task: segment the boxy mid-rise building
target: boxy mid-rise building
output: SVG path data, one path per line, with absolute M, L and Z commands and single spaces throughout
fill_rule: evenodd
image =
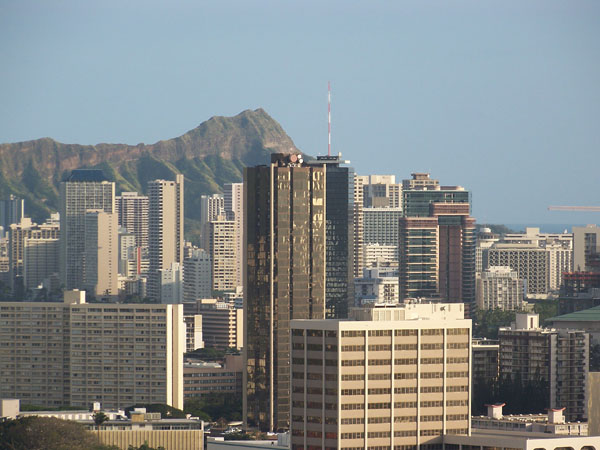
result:
M 443 434 L 470 434 L 470 387 L 471 321 L 464 318 L 464 304 L 409 304 L 402 307 L 376 307 L 352 310 L 351 320 L 291 320 L 291 449 L 367 449 L 371 448 L 400 449 L 418 448 L 421 444 L 441 444 Z

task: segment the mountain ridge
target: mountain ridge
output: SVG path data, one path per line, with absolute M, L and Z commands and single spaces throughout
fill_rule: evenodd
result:
M 0 199 L 12 194 L 26 198 L 26 213 L 39 223 L 53 210 L 58 210 L 58 189 L 60 181 L 72 170 L 80 168 L 101 168 L 107 177 L 116 183 L 117 193 L 132 190 L 145 193 L 147 181 L 158 178 L 173 179 L 176 173 L 183 173 L 186 180 L 185 189 L 186 219 L 193 221 L 199 219 L 199 195 L 219 192 L 224 183 L 241 181 L 244 166 L 267 163 L 269 154 L 275 152 L 299 151 L 280 125 L 262 108 L 246 110 L 232 117 L 213 116 L 182 135 L 150 144 L 139 143 L 135 145 L 103 143 L 93 145 L 65 144 L 48 137 L 13 143 L 0 144 Z

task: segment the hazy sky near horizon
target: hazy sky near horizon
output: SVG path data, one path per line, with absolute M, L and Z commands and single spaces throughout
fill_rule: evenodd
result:
M 359 174 L 394 174 L 401 180 L 416 171 L 429 172 L 443 184 L 459 184 L 472 191 L 473 214 L 480 223 L 600 223 L 600 213 L 547 212 L 547 205 L 600 205 L 600 1 L 513 0 L 474 1 L 259 1 L 53 0 L 0 0 L 0 143 L 50 137 L 65 143 L 95 144 L 100 142 L 149 143 L 181 135 L 214 115 L 234 115 L 246 109 L 263 108 L 280 123 L 301 150 L 312 155 L 327 153 L 327 80 L 332 82 L 332 150 L 350 160 Z

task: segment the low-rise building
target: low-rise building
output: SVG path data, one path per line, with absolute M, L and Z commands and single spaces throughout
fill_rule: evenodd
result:
M 239 354 L 226 354 L 223 362 L 211 362 L 195 361 L 188 359 L 184 364 L 184 397 L 186 398 L 205 395 L 213 393 L 221 393 L 242 394 L 242 388 L 243 357 Z
M 535 414 L 503 415 L 502 409 L 505 404 L 486 405 L 489 411 L 487 416 L 472 417 L 471 421 L 471 425 L 473 429 L 482 430 L 488 430 L 505 431 L 517 433 L 541 433 L 557 435 L 584 436 L 588 436 L 588 424 L 584 422 L 567 422 L 563 414 L 564 408 L 553 409 L 549 409 L 547 414 Z
M 388 265 L 379 265 L 363 269 L 363 277 L 354 279 L 355 303 L 358 306 L 371 303 L 379 303 L 396 304 L 399 302 L 398 271 L 397 267 L 391 267 Z
M 539 327 L 539 318 L 537 314 L 517 314 L 515 323 L 510 327 L 499 328 L 500 354 L 499 364 L 501 377 L 525 383 L 533 383 L 544 382 L 548 387 L 548 399 L 547 403 L 550 408 L 566 408 L 566 419 L 572 421 L 587 421 L 587 377 L 589 370 L 589 334 L 582 330 L 543 328 Z

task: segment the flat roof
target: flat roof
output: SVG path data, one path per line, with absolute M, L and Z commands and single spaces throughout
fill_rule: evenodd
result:
M 562 321 L 600 321 L 600 306 L 596 306 L 588 309 L 574 312 L 559 316 L 554 317 L 547 320 L 554 322 L 555 321 L 559 322 Z

